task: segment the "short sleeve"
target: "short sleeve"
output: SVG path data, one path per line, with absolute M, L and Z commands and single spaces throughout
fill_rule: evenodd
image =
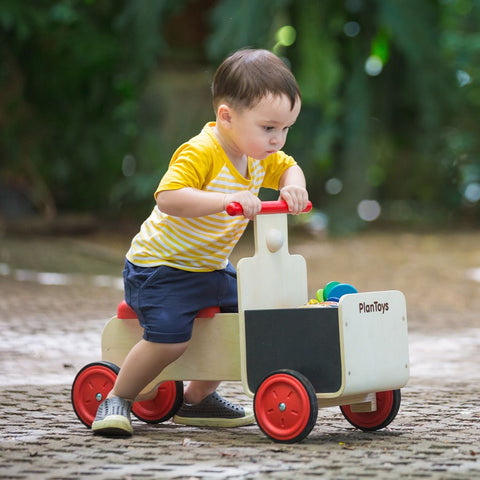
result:
M 160 191 L 169 190 L 175 190 L 187 187 L 202 189 L 202 188 L 211 169 L 209 158 L 198 146 L 187 143 L 178 148 L 172 158 L 167 171 L 161 180 L 155 193 L 155 197 Z
M 292 166 L 297 165 L 297 163 L 292 157 L 287 155 L 282 151 L 280 151 L 266 158 L 263 162 L 265 170 L 265 175 L 262 186 L 268 188 L 278 190 L 281 177 L 286 170 Z

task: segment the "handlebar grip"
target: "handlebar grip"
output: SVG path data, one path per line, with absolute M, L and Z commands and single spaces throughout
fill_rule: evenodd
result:
M 286 201 L 282 200 L 278 200 L 276 201 L 265 201 L 261 202 L 261 209 L 259 214 L 289 213 L 288 207 Z M 233 202 L 228 204 L 226 208 L 226 212 L 231 216 L 237 216 L 243 214 L 243 209 L 241 205 L 237 202 Z M 301 213 L 305 213 L 309 212 L 312 208 L 312 204 L 309 200 L 306 207 Z
M 238 216 L 243 214 L 243 209 L 240 203 L 236 202 L 232 202 L 226 206 L 226 211 L 230 216 Z

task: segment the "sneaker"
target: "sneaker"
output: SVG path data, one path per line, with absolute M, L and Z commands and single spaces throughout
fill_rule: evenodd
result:
M 255 423 L 255 418 L 252 409 L 237 406 L 229 402 L 223 398 L 215 391 L 197 404 L 189 404 L 183 403 L 173 418 L 174 423 L 192 426 L 217 427 L 234 427 L 248 425 Z
M 133 432 L 133 428 L 131 424 L 130 414 L 131 410 L 131 404 L 130 402 L 119 397 L 112 397 L 106 399 L 99 407 L 94 421 L 92 424 L 92 431 L 96 434 L 108 436 L 131 436 Z

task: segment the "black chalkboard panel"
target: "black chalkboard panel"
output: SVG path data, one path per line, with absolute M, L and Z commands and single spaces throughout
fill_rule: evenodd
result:
M 305 375 L 313 385 L 316 393 L 334 393 L 340 389 L 342 381 L 342 373 L 338 318 L 338 308 L 312 308 L 249 310 L 245 311 L 246 352 L 247 380 L 250 391 L 255 392 L 262 380 L 269 374 L 276 370 L 283 369 L 293 369 Z

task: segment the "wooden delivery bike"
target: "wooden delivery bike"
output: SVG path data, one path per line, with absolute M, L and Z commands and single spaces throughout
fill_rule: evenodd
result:
M 381 430 L 392 422 L 399 410 L 401 399 L 400 389 L 407 384 L 409 376 L 408 338 L 405 296 L 398 290 L 351 293 L 357 290 L 337 288 L 340 297 L 324 303 L 308 305 L 306 260 L 300 255 L 291 255 L 288 250 L 287 207 L 284 201 L 262 202 L 262 211 L 254 220 L 255 254 L 238 262 L 238 313 L 220 313 L 216 306 L 200 312 L 194 323 L 192 338 L 186 352 L 162 372 L 142 393 L 157 392 L 153 400 L 134 402 L 132 412 L 138 419 L 150 423 L 158 423 L 170 419 L 180 406 L 183 398 L 183 381 L 196 380 L 242 381 L 244 393 L 253 399 L 253 407 L 258 427 L 273 441 L 283 443 L 299 442 L 310 433 L 317 420 L 318 408 L 339 406 L 346 420 L 355 427 L 365 431 Z M 142 337 L 143 331 L 133 310 L 123 300 L 118 307 L 117 314 L 106 323 L 101 338 L 102 360 L 85 365 L 77 374 L 72 386 L 71 397 L 74 410 L 81 422 L 90 428 L 100 404 L 112 388 L 122 363 L 130 350 Z M 231 203 L 226 210 L 232 215 L 241 214 L 241 205 Z

